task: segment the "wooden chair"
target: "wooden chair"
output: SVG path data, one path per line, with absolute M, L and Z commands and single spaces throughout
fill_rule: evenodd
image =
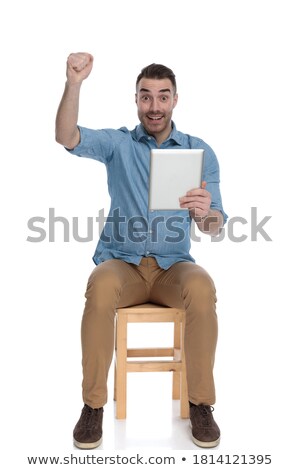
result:
M 184 347 L 185 311 L 178 309 L 148 303 L 130 307 L 122 308 L 117 308 L 116 313 L 115 370 L 114 399 L 116 400 L 116 419 L 126 419 L 127 377 L 127 372 L 155 372 L 160 371 L 165 372 L 169 371 L 173 372 L 173 382 L 172 399 L 180 399 L 180 414 L 181 418 L 189 418 L 189 407 L 187 389 Z M 174 323 L 174 340 L 173 347 L 166 348 L 129 349 L 127 346 L 127 323 L 145 323 L 147 322 L 170 322 Z M 128 360 L 128 358 L 140 358 L 137 360 Z M 155 358 L 168 358 L 167 359 L 153 360 Z

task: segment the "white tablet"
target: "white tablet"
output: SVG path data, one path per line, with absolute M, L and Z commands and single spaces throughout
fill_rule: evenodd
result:
M 149 193 L 149 210 L 180 210 L 179 198 L 185 195 L 188 190 L 201 187 L 204 153 L 204 149 L 152 149 L 150 155 L 150 170 Z

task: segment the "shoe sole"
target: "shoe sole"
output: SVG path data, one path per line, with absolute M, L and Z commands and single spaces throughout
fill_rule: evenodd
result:
M 79 442 L 74 439 L 73 441 L 75 446 L 81 449 L 93 449 L 99 446 L 102 442 L 102 436 L 98 441 L 90 443 L 85 443 Z
M 197 440 L 192 434 L 192 441 L 198 446 L 204 448 L 212 448 L 218 446 L 220 442 L 220 438 L 219 437 L 216 441 L 208 442 L 201 441 Z
M 205 448 L 212 448 L 218 446 L 220 442 L 220 436 L 217 440 L 208 442 L 198 440 L 192 435 L 192 440 L 197 446 Z M 191 431 L 192 433 L 192 425 L 190 421 L 190 425 Z

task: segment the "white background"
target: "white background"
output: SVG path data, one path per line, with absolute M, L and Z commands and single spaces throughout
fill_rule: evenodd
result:
M 162 63 L 174 69 L 178 82 L 179 102 L 173 116 L 178 129 L 202 138 L 212 146 L 219 158 L 224 208 L 230 217 L 243 216 L 249 224 L 235 226 L 235 236 L 249 235 L 243 243 L 234 243 L 227 238 L 223 242 L 213 243 L 207 238 L 193 244 L 192 253 L 214 278 L 217 287 L 220 331 L 216 367 L 217 402 L 215 416 L 222 430 L 222 442 L 215 454 L 272 454 L 272 469 L 295 468 L 297 459 L 299 407 L 299 387 L 296 382 L 299 371 L 298 240 L 299 218 L 298 172 L 299 146 L 299 21 L 295 1 L 190 0 L 114 1 L 11 1 L 1 8 L 1 269 L 1 443 L 3 468 L 27 468 L 26 455 L 78 455 L 72 444 L 72 430 L 81 410 L 80 324 L 87 278 L 93 268 L 92 257 L 97 241 L 97 226 L 93 242 L 83 243 L 63 241 L 62 225 L 57 224 L 55 242 L 28 243 L 27 236 L 37 236 L 27 228 L 28 219 L 35 216 L 46 217 L 44 228 L 47 232 L 48 208 L 55 208 L 55 215 L 67 217 L 72 230 L 72 217 L 79 217 L 82 237 L 85 233 L 87 217 L 95 218 L 100 208 L 109 209 L 105 167 L 96 162 L 70 156 L 54 140 L 54 119 L 64 86 L 66 59 L 70 52 L 87 51 L 94 55 L 94 70 L 82 89 L 79 123 L 88 127 L 134 127 L 137 123 L 134 95 L 135 80 L 142 67 L 153 62 Z M 165 415 L 163 409 L 171 410 L 169 374 L 153 376 L 129 379 L 129 417 L 126 423 L 114 423 L 111 380 L 110 397 L 105 417 L 105 442 L 96 455 L 115 455 L 119 448 L 129 455 L 146 450 L 151 455 L 191 455 L 199 450 L 189 440 L 187 423 L 178 424 L 177 408 Z M 251 241 L 250 207 L 257 207 L 259 221 L 267 214 L 273 218 L 264 226 L 273 242 L 266 242 L 259 234 L 257 241 Z M 171 429 L 173 420 L 182 434 L 182 445 Z

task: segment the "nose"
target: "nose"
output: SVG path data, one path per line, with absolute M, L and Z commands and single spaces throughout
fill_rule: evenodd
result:
M 155 113 L 158 112 L 159 112 L 159 100 L 157 98 L 153 98 L 151 101 L 150 110 Z

